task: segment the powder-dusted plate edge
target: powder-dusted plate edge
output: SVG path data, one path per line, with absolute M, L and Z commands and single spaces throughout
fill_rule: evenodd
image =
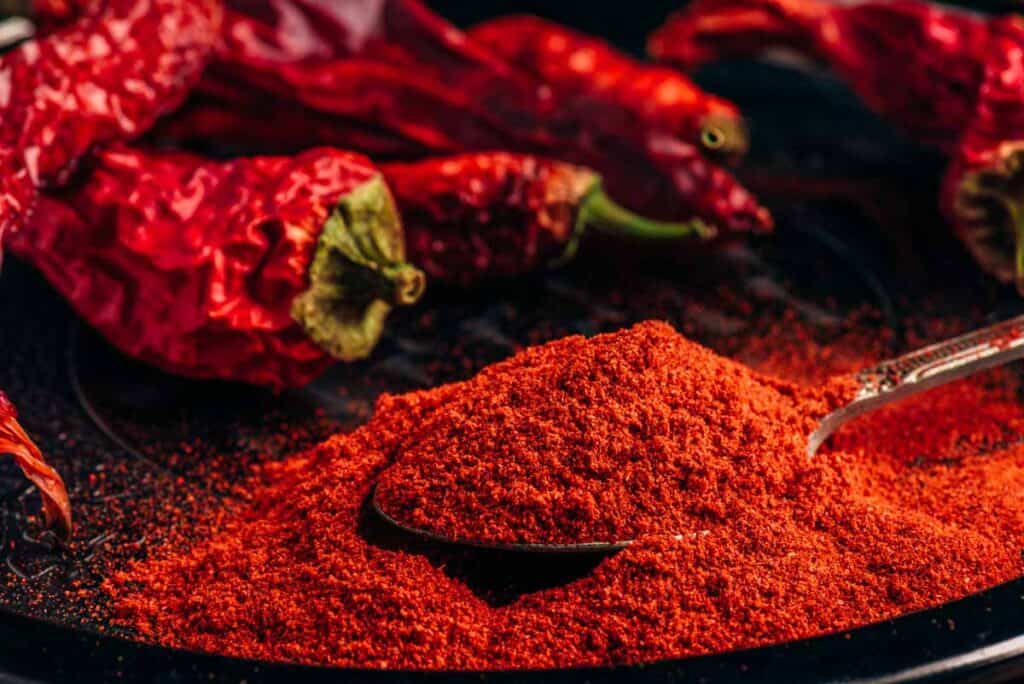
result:
M 1024 676 L 1024 581 L 1017 580 L 942 607 L 842 633 L 763 648 L 626 667 L 471 673 L 383 671 L 316 667 L 251 661 L 158 647 L 109 636 L 100 636 L 16 614 L 5 614 L 0 622 L 0 666 L 8 672 L 1 681 L 21 684 L 45 679 L 51 681 L 107 682 L 127 677 L 131 681 L 156 681 L 335 682 L 492 682 L 496 684 L 566 682 L 674 681 L 713 684 L 720 682 L 842 682 L 865 684 L 962 681 L 1009 682 Z

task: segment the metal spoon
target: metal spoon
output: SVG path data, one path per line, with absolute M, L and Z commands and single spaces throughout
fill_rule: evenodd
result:
M 1018 316 L 920 349 L 861 371 L 855 376 L 861 389 L 850 403 L 824 417 L 808 439 L 807 454 L 812 457 L 831 433 L 850 420 L 885 405 L 988 369 L 1024 358 L 1024 316 Z
M 566 544 L 524 543 L 499 543 L 482 540 L 452 538 L 423 529 L 411 527 L 392 518 L 381 508 L 377 499 L 375 486 L 372 501 L 373 510 L 387 523 L 405 532 L 427 541 L 449 545 L 453 545 L 497 551 L 507 551 L 537 553 L 570 554 L 592 554 L 607 553 L 623 549 L 632 543 L 632 540 L 605 542 L 601 541 Z M 676 535 L 679 539 L 684 535 Z
M 859 392 L 849 404 L 825 416 L 808 438 L 807 453 L 811 458 L 832 432 L 850 420 L 881 407 L 921 392 L 1024 357 L 1024 316 L 1020 316 L 912 352 L 861 371 L 855 376 L 860 385 Z M 514 543 L 493 543 L 483 540 L 450 538 L 425 530 L 408 526 L 392 518 L 379 506 L 374 489 L 372 505 L 377 514 L 391 525 L 423 539 L 435 542 L 495 550 L 540 553 L 606 553 L 626 548 L 633 540 L 583 542 L 571 544 Z M 692 535 L 706 534 L 703 530 Z

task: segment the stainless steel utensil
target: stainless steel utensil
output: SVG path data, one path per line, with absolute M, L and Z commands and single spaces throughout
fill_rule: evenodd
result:
M 813 456 L 829 435 L 850 420 L 885 405 L 968 376 L 978 372 L 1024 358 L 1024 316 L 1020 316 L 931 345 L 861 371 L 856 376 L 861 385 L 859 392 L 849 404 L 825 416 L 809 437 L 807 451 L 809 456 Z

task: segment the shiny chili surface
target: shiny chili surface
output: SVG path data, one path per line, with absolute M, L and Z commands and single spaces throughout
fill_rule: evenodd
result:
M 141 136 L 158 117 L 177 107 L 200 76 L 218 36 L 221 8 L 216 0 L 109 0 L 93 4 L 80 18 L 40 39 L 27 42 L 0 57 L 0 114 L 4 122 L 0 135 L 0 233 L 23 222 L 33 208 L 37 188 L 65 183 L 80 157 L 97 144 Z
M 257 157 L 218 162 L 183 153 L 113 148 L 98 155 L 85 185 L 43 197 L 31 223 L 11 236 L 10 247 L 37 267 L 82 317 L 125 353 L 176 373 L 196 377 L 230 379 L 279 387 L 304 384 L 330 364 L 331 356 L 309 339 L 291 315 L 294 298 L 309 288 L 309 270 L 324 225 L 340 198 L 379 174 L 361 155 L 321 148 L 293 157 Z

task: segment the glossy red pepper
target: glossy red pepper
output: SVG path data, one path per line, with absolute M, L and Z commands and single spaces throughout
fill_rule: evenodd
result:
M 1019 291 L 1024 295 L 1024 18 L 1011 15 L 991 21 L 992 42 L 976 109 L 947 175 L 943 191 L 943 208 L 974 257 L 984 269 L 1004 283 L 1014 283 Z
M 64 482 L 58 473 L 46 463 L 39 450 L 18 422 L 16 409 L 4 393 L 0 390 L 0 454 L 8 454 L 12 456 L 23 473 L 37 488 L 42 499 L 44 518 L 47 525 L 54 527 L 63 535 L 69 536 L 72 529 L 72 516 L 69 498 Z
M 308 152 L 296 158 L 259 158 L 223 163 L 205 162 L 191 155 L 118 150 L 101 154 L 89 180 L 80 187 L 41 199 L 42 212 L 11 240 L 11 247 L 36 265 L 87 321 L 125 352 L 178 374 L 253 382 L 278 387 L 303 384 L 319 373 L 332 357 L 350 359 L 366 356 L 379 336 L 390 304 L 412 304 L 424 288 L 421 272 L 403 263 L 403 240 L 387 189 L 363 158 L 327 150 Z M 587 169 L 531 156 L 497 152 L 382 165 L 383 176 L 397 198 L 405 220 L 409 258 L 437 280 L 467 286 L 484 280 L 518 275 L 570 257 L 586 227 L 632 239 L 678 240 L 711 238 L 714 230 L 699 221 L 677 224 L 649 221 L 615 204 L 602 192 L 599 176 Z
M 666 224 L 645 219 L 615 204 L 602 190 L 600 178 L 589 169 L 527 155 L 497 152 L 468 154 L 418 162 L 383 164 L 381 168 L 396 198 L 403 219 L 409 259 L 435 280 L 469 286 L 486 279 L 516 276 L 572 256 L 582 232 L 588 228 L 635 240 L 699 240 L 714 237 L 713 229 L 699 221 L 682 224 Z
M 573 126 L 575 121 L 587 121 L 589 136 L 595 141 L 614 141 L 641 132 L 637 143 L 668 157 L 693 158 L 699 155 L 718 162 L 736 163 L 746 154 L 748 143 L 747 129 L 737 108 L 723 99 L 703 92 L 693 82 L 671 69 L 646 64 L 621 53 L 605 41 L 533 16 L 514 16 L 496 19 L 474 27 L 468 35 L 543 81 L 561 106 L 558 118 Z M 771 227 L 771 216 L 719 166 L 694 160 L 687 180 L 694 185 L 698 216 L 730 215 L 747 217 L 749 228 L 760 229 Z M 614 175 L 608 182 L 614 187 L 629 187 L 630 182 L 621 176 L 632 173 L 625 165 L 614 168 Z
M 405 263 L 401 226 L 393 201 L 379 172 L 362 156 L 330 149 L 314 149 L 293 157 L 260 157 L 217 162 L 182 153 L 165 153 L 113 148 L 98 155 L 87 183 L 40 199 L 40 209 L 22 231 L 12 234 L 9 247 L 35 265 L 85 320 L 125 353 L 181 375 L 243 381 L 279 388 L 307 383 L 334 360 L 366 357 L 376 343 L 391 307 L 416 302 L 424 288 L 424 274 Z
M 697 0 L 673 16 L 649 38 L 648 51 L 657 59 L 688 69 L 716 59 L 762 55 L 768 49 L 786 47 L 829 66 L 874 110 L 898 124 L 921 141 L 951 153 L 972 115 L 981 81 L 985 62 L 991 52 L 989 20 L 984 16 L 920 0 L 864 0 L 840 4 L 823 0 Z
M 691 139 L 657 116 L 639 118 L 640 105 L 615 97 L 595 98 L 592 93 L 558 93 L 542 79 L 487 49 L 413 0 L 387 0 L 377 3 L 333 3 L 322 0 L 264 0 L 233 4 L 225 28 L 225 47 L 199 88 L 206 96 L 160 133 L 164 137 L 246 145 L 267 140 L 265 133 L 279 119 L 298 122 L 310 118 L 312 126 L 288 125 L 275 137 L 297 147 L 317 142 L 358 149 L 377 158 L 405 159 L 495 149 L 543 155 L 596 169 L 601 174 L 610 194 L 637 211 L 676 221 L 699 218 L 726 233 L 769 228 L 770 216 L 730 174 L 716 166 Z M 685 105 L 700 119 L 718 99 L 693 90 L 694 100 Z M 237 124 L 224 114 L 239 111 Z
M 221 9 L 217 0 L 104 0 L 93 4 L 80 18 L 41 39 L 28 41 L 0 57 L 0 152 L 0 239 L 6 229 L 17 228 L 32 210 L 39 187 L 58 185 L 66 181 L 79 159 L 96 144 L 138 137 L 159 117 L 178 105 L 199 77 L 219 35 Z
M 748 148 L 748 133 L 743 119 L 735 104 L 704 92 L 693 82 L 674 69 L 642 62 L 618 50 L 604 40 L 532 15 L 514 15 L 492 19 L 471 28 L 467 35 L 514 64 L 532 73 L 550 87 L 555 98 L 571 106 L 583 106 L 592 114 L 603 103 L 610 103 L 609 112 L 620 112 L 620 117 L 596 117 L 594 126 L 623 130 L 637 124 L 670 132 L 673 139 L 698 147 L 709 157 L 729 161 L 742 159 Z

